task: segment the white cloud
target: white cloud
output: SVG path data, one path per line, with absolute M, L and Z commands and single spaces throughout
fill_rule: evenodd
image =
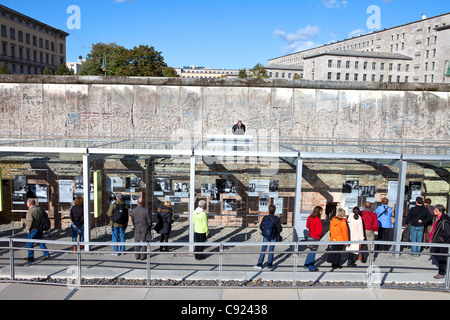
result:
M 341 7 L 341 6 L 346 7 L 349 3 L 348 1 L 344 0 L 321 0 L 325 7 L 326 8 L 332 8 L 337 9 Z
M 283 52 L 288 54 L 309 49 L 320 45 L 310 40 L 315 37 L 319 34 L 320 28 L 316 26 L 307 25 L 309 26 L 298 30 L 294 33 L 288 33 L 282 30 L 278 29 L 274 31 L 275 37 L 281 38 L 287 43 L 283 48 Z
M 367 32 L 363 29 L 359 29 L 355 30 L 349 33 L 348 36 L 350 38 L 357 37 L 363 35 L 365 35 Z

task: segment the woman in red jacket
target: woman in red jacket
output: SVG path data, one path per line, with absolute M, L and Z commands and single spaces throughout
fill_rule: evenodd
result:
M 323 226 L 320 218 L 323 210 L 323 208 L 319 206 L 314 208 L 312 213 L 307 220 L 307 227 L 309 231 L 309 236 L 307 240 L 310 241 L 319 241 L 323 236 Z M 312 251 L 308 255 L 305 262 L 304 267 L 308 269 L 311 273 L 319 270 L 314 265 L 316 255 L 315 251 L 317 251 L 319 246 L 317 245 L 312 245 L 307 247 Z

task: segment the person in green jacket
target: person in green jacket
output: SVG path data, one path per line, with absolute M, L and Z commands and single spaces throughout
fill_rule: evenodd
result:
M 209 231 L 206 210 L 206 201 L 200 200 L 198 206 L 193 213 L 194 231 L 194 242 L 206 242 L 209 235 Z M 203 254 L 197 252 L 204 252 L 204 246 L 198 246 L 200 245 L 194 247 L 194 252 L 196 252 L 195 256 L 195 260 L 202 260 L 207 257 Z
M 112 240 L 114 242 L 118 242 L 125 243 L 125 231 L 128 225 L 129 217 L 128 209 L 123 200 L 123 195 L 119 193 L 116 196 L 116 202 L 111 205 L 106 215 L 111 218 L 110 223 L 111 224 Z M 114 246 L 114 255 L 118 256 L 120 255 L 118 246 Z M 120 252 L 125 252 L 125 246 L 121 244 L 120 248 Z M 116 211 L 116 206 L 118 208 Z

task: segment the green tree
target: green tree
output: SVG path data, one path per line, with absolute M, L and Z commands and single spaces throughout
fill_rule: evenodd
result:
M 293 80 L 302 80 L 302 78 L 300 74 L 296 74 L 293 76 Z
M 244 79 L 244 78 L 248 78 L 247 71 L 247 69 L 245 68 L 243 69 L 239 69 L 239 78 Z
M 133 76 L 156 77 L 160 77 L 164 76 L 163 71 L 167 66 L 160 52 L 156 51 L 153 46 L 150 47 L 146 45 L 140 45 L 139 47 L 135 47 L 131 50 L 127 50 L 123 51 L 119 61 L 120 62 L 116 76 Z
M 106 73 L 101 69 L 103 62 L 104 55 L 106 52 L 107 64 L 106 74 L 109 76 L 134 76 L 157 77 L 162 77 L 167 66 L 160 52 L 156 51 L 153 46 L 141 45 L 130 50 L 115 43 L 106 44 L 102 43 L 97 43 L 92 46 L 91 52 L 87 55 L 86 60 L 82 65 L 81 75 L 103 75 Z
M 0 74 L 10 74 L 10 72 L 8 68 L 6 63 L 4 62 L 0 68 Z
M 55 74 L 58 75 L 74 75 L 74 73 L 73 69 L 68 68 L 65 62 L 63 61 L 59 68 L 56 70 Z M 45 70 L 44 71 L 45 73 Z
M 53 73 L 47 66 L 44 70 L 44 75 L 53 75 Z
M 249 70 L 250 72 L 249 76 L 250 78 L 263 79 L 268 79 L 269 77 L 269 76 L 266 70 L 262 64 L 259 63 L 255 65 L 255 67 Z
M 163 70 L 163 76 L 166 77 L 180 77 L 177 73 L 175 69 L 171 67 L 168 67 Z
M 124 65 L 123 54 L 126 49 L 122 46 L 120 46 L 115 43 L 106 44 L 102 43 L 92 44 L 91 52 L 86 56 L 86 61 L 82 63 L 81 75 L 103 75 L 106 73 L 101 69 L 103 61 L 104 53 L 106 53 L 107 59 L 107 75 L 115 76 L 120 66 Z

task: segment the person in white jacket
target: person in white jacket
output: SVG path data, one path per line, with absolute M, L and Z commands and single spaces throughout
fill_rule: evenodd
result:
M 349 215 L 348 219 L 349 233 L 349 237 L 350 241 L 365 241 L 363 222 L 360 212 L 360 210 L 357 206 L 353 210 L 352 214 Z M 356 266 L 356 262 L 358 258 L 358 253 L 348 252 L 348 267 L 352 267 Z M 360 248 L 360 244 L 352 244 L 347 247 L 347 251 L 358 251 Z

